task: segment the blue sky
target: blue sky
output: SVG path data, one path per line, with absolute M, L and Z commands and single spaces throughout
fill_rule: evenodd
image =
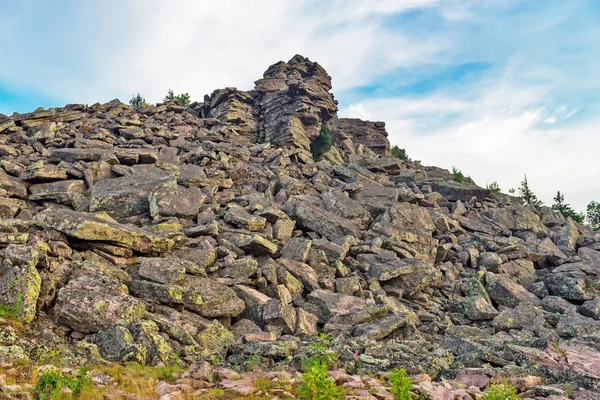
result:
M 596 154 L 600 144 L 600 1 L 590 0 L 327 0 L 282 1 L 278 0 L 207 0 L 203 1 L 131 0 L 106 0 L 99 2 L 34 0 L 4 3 L 0 21 L 0 43 L 4 57 L 0 65 L 0 113 L 27 112 L 36 108 L 119 99 L 126 101 L 138 91 L 155 103 L 171 88 L 199 100 L 216 88 L 234 86 L 249 90 L 268 65 L 300 53 L 322 64 L 333 77 L 333 91 L 340 104 L 340 115 L 385 121 L 391 142 L 405 148 L 410 156 L 426 164 L 450 168 L 455 165 L 481 185 L 497 180 L 503 190 L 518 186 L 525 173 L 534 191 L 548 204 L 558 189 L 575 208 L 582 210 L 590 200 L 600 201 L 600 162 Z

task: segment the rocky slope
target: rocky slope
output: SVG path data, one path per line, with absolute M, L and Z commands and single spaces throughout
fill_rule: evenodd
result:
M 471 398 L 494 377 L 511 378 L 528 397 L 562 395 L 565 381 L 579 390 L 572 395 L 582 399 L 600 390 L 600 235 L 550 210 L 525 207 L 518 198 L 494 194 L 475 185 L 455 182 L 449 171 L 392 158 L 384 123 L 337 118 L 337 104 L 331 93 L 331 79 L 320 65 L 298 55 L 289 61 L 272 64 L 250 92 L 224 88 L 185 108 L 173 103 L 145 106 L 138 112 L 117 100 L 105 104 L 75 105 L 0 118 L 0 306 L 0 363 L 7 365 L 27 358 L 37 362 L 55 348 L 71 364 L 134 361 L 151 365 L 208 361 L 214 364 L 244 365 L 251 357 L 266 369 L 298 368 L 317 332 L 329 333 L 341 367 L 353 374 L 404 367 L 412 374 L 427 373 L 470 388 L 457 398 Z M 330 127 L 334 146 L 316 163 L 309 146 L 318 137 L 323 123 Z M 423 388 L 423 395 L 438 398 Z

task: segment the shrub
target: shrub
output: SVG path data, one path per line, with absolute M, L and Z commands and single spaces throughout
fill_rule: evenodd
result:
M 331 339 L 326 335 L 321 335 L 317 341 L 312 347 L 313 356 L 303 362 L 304 370 L 302 381 L 297 390 L 299 398 L 303 400 L 330 400 L 339 399 L 342 394 L 341 390 L 337 387 L 335 382 L 332 378 L 328 377 L 328 370 L 336 364 L 337 360 L 337 355 L 333 352 L 328 351 L 327 346 Z
M 586 213 L 586 221 L 592 228 L 596 230 L 600 230 L 600 203 L 595 201 L 591 201 L 587 206 Z
M 458 182 L 461 183 L 462 183 L 465 181 L 465 177 L 461 170 L 454 166 L 452 168 L 453 179 Z
M 133 95 L 130 101 L 129 102 L 130 105 L 135 111 L 140 112 L 142 107 L 145 103 L 145 99 L 141 96 L 139 92 L 138 91 L 137 95 Z
M 315 161 L 318 161 L 322 156 L 324 154 L 330 150 L 332 146 L 332 140 L 331 135 L 329 129 L 325 123 L 322 123 L 319 136 L 311 143 L 311 152 Z
M 487 185 L 487 189 L 489 189 L 492 193 L 499 194 L 501 193 L 501 190 L 497 182 L 495 181 Z
M 180 105 L 185 107 L 185 106 L 189 105 L 190 101 L 190 95 L 187 93 L 183 93 L 178 95 L 174 95 L 173 89 L 169 89 L 168 93 L 163 100 L 165 102 L 175 101 L 180 104 Z
M 495 382 L 488 386 L 488 388 L 484 391 L 483 395 L 483 400 L 518 400 L 516 389 L 510 384 L 506 382 L 500 383 Z
M 82 370 L 77 373 L 77 375 L 65 375 L 59 370 L 54 369 L 45 371 L 38 377 L 33 393 L 36 400 L 53 400 L 63 398 L 69 398 L 62 393 L 63 388 L 69 389 L 72 393 L 70 397 L 73 398 L 78 398 L 85 389 L 92 386 L 92 381 L 87 375 L 86 370 Z
M 519 192 L 521 197 L 526 205 L 531 205 L 538 209 L 543 206 L 543 202 L 537 198 L 537 197 L 528 186 L 528 181 L 526 175 L 525 175 L 520 187 L 519 188 Z
M 583 223 L 585 219 L 585 215 L 583 213 L 579 213 L 573 210 L 573 208 L 568 204 L 564 204 L 564 196 L 558 190 L 556 197 L 554 197 L 554 203 L 551 207 L 553 210 L 561 212 L 565 218 L 570 217 L 576 222 Z
M 410 161 L 410 159 L 407 155 L 405 149 L 402 149 L 400 148 L 396 145 L 395 145 L 391 148 L 391 152 L 392 156 L 405 161 Z
M 390 384 L 391 388 L 390 390 L 394 396 L 394 400 L 411 400 L 412 396 L 411 392 L 412 386 L 410 378 L 407 377 L 405 369 L 400 369 L 396 368 L 390 372 L 388 377 Z

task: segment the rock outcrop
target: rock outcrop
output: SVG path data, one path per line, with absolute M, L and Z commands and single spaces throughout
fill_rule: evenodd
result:
M 75 105 L 0 118 L 0 321 L 19 319 L 40 343 L 60 344 L 69 357 L 139 363 L 207 362 L 243 365 L 251 355 L 270 368 L 278 364 L 298 369 L 317 332 L 329 333 L 341 367 L 357 372 L 405 367 L 411 374 L 428 373 L 476 386 L 493 378 L 538 377 L 522 389 L 534 396 L 551 391 L 541 384 L 565 383 L 596 392 L 600 390 L 600 375 L 590 367 L 598 356 L 600 308 L 600 234 L 548 210 L 523 206 L 518 198 L 496 194 L 472 184 L 455 182 L 447 171 L 393 158 L 383 123 L 337 118 L 337 104 L 331 93 L 331 78 L 320 65 L 300 56 L 270 66 L 251 92 L 223 88 L 187 108 L 170 104 L 146 105 L 138 112 L 116 100 L 105 104 Z M 324 123 L 331 127 L 333 148 L 316 162 L 309 150 Z M 0 337 L 0 353 L 20 358 L 36 357 L 31 340 L 13 340 L 4 345 Z

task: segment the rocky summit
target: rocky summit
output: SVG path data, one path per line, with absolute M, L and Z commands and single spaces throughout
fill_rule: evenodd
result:
M 164 399 L 197 398 L 218 388 L 241 396 L 269 390 L 239 373 L 249 365 L 276 382 L 282 372 L 301 382 L 302 363 L 322 340 L 338 361 L 330 374 L 352 399 L 391 399 L 395 396 L 375 378 L 397 367 L 407 370 L 415 399 L 478 399 L 492 382 L 508 381 L 524 398 L 593 399 L 600 397 L 600 234 L 550 209 L 524 206 L 521 199 L 455 180 L 450 171 L 392 157 L 384 123 L 338 117 L 329 74 L 319 64 L 299 55 L 269 67 L 252 91 L 222 88 L 185 107 L 175 101 L 133 108 L 117 100 L 89 105 L 71 104 L 63 107 L 0 118 L 0 398 L 29 398 L 27 385 L 8 384 L 12 372 L 24 363 L 51 364 L 59 359 L 63 367 L 120 365 L 178 366 L 183 369 L 177 381 L 157 384 L 156 395 Z M 315 156 L 315 145 L 325 134 L 331 141 Z M 280 390 L 269 397 L 288 398 L 297 394 Z M 102 381 L 99 371 L 94 384 L 113 385 Z

